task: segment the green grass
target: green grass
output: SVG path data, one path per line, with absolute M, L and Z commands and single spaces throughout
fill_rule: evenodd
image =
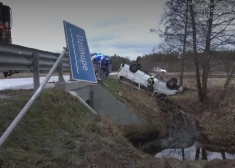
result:
M 82 128 L 86 128 L 84 118 L 90 118 L 86 108 L 81 106 L 76 100 L 67 94 L 63 93 L 55 94 L 55 90 L 51 90 L 43 93 L 39 101 L 35 103 L 23 120 L 16 128 L 4 145 L 1 151 L 0 156 L 1 159 L 6 165 L 12 162 L 24 162 L 33 166 L 35 164 L 46 165 L 49 161 L 51 166 L 58 166 L 57 162 L 65 162 L 66 160 L 70 160 L 67 155 L 72 151 L 68 150 L 63 152 L 68 146 L 72 142 L 71 139 L 73 136 L 77 136 L 82 133 Z M 1 100 L 0 110 L 1 119 L 0 123 L 1 127 L 1 132 L 4 131 L 20 110 L 25 105 L 28 98 L 27 96 L 24 97 L 20 96 L 12 100 Z M 23 163 L 21 167 L 24 167 Z M 78 130 L 81 129 L 81 132 Z M 66 107 L 70 106 L 70 108 Z
M 3 146 L 0 151 L 0 163 L 7 167 L 14 167 L 15 164 L 18 167 L 33 167 L 37 166 L 42 167 L 46 166 L 53 167 L 62 167 L 80 165 L 79 161 L 83 160 L 85 164 L 84 157 L 90 157 L 94 151 L 99 151 L 100 152 L 109 147 L 107 146 L 113 147 L 119 140 L 127 149 L 131 147 L 127 141 L 122 137 L 121 137 L 119 132 L 113 132 L 112 124 L 107 122 L 99 116 L 94 116 L 75 98 L 64 92 L 56 90 L 45 90 L 42 94 L 39 100 L 35 103 L 12 133 Z M 29 97 L 30 93 L 27 93 L 10 100 L 0 100 L 0 123 L 1 127 L 0 132 L 2 132 L 6 129 L 26 103 Z M 115 140 L 110 137 L 118 137 Z

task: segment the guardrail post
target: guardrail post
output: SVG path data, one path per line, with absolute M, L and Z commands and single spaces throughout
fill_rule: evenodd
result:
M 59 79 L 58 78 L 59 82 L 65 82 L 64 78 L 63 77 L 63 59 L 59 64 L 57 69 L 58 71 L 58 77 Z
M 94 107 L 94 103 L 93 96 L 94 98 L 93 93 L 93 86 L 90 86 L 90 105 L 93 109 Z
M 70 81 L 75 81 L 72 77 L 72 71 L 70 62 L 69 60 L 70 70 Z M 69 59 L 70 59 L 70 58 L 69 57 Z
M 39 54 L 37 52 L 33 52 L 33 75 L 34 87 L 34 91 L 35 91 L 39 88 L 40 84 L 40 80 L 39 67 Z
M 72 77 L 72 73 L 70 69 L 70 81 L 74 81 Z

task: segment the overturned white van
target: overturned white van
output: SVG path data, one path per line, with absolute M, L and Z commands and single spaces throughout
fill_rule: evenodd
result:
M 139 64 L 132 64 L 130 65 L 126 64 L 122 64 L 122 68 L 120 70 L 118 74 L 118 78 L 119 82 L 121 82 L 125 84 L 131 85 L 136 88 L 142 90 L 148 90 L 148 79 L 152 77 L 146 72 L 142 70 L 141 69 L 141 65 Z M 167 96 L 178 94 L 183 92 L 183 87 L 178 84 L 178 80 L 175 78 L 171 78 L 170 80 L 166 81 L 158 79 L 155 76 L 154 80 L 154 84 L 153 86 L 154 90 L 154 94 L 166 95 Z

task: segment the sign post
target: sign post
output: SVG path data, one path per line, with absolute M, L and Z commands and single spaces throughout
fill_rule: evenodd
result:
M 71 73 L 74 80 L 85 81 L 93 83 L 97 83 L 97 81 L 92 61 L 86 36 L 84 29 L 81 28 L 70 23 L 66 21 L 63 21 L 64 25 L 65 35 L 67 47 L 70 58 Z

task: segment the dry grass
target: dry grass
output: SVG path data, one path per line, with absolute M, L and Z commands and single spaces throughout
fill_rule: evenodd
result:
M 203 133 L 208 135 L 208 139 L 215 141 L 221 142 L 222 139 L 232 142 L 234 137 L 235 133 L 232 129 L 234 124 L 232 118 L 235 116 L 231 112 L 232 106 L 227 102 L 232 102 L 232 94 L 227 94 L 227 100 L 222 103 L 222 101 L 218 107 L 218 100 L 219 92 L 215 90 L 211 89 L 209 95 L 214 99 L 209 99 L 207 103 L 203 105 L 198 101 L 197 97 L 197 93 L 192 91 L 185 92 L 185 94 L 173 96 L 170 98 L 176 103 L 182 105 L 185 111 L 196 117 L 204 128 Z M 142 92 L 136 90 L 131 87 L 118 83 L 116 79 L 109 79 L 104 82 L 105 88 L 109 90 L 112 93 L 125 104 L 129 106 L 130 108 L 148 121 L 152 122 L 153 125 L 161 122 L 161 127 L 157 127 L 164 132 L 166 129 L 159 105 L 154 102 L 156 102 L 153 98 Z M 170 159 L 171 161 L 168 160 L 168 163 L 165 163 L 166 167 L 171 165 L 173 167 L 192 167 L 203 168 L 201 167 L 209 168 L 214 167 L 212 168 L 234 167 L 234 161 L 232 160 L 226 161 L 223 167 L 223 161 L 217 161 L 218 165 L 215 164 L 214 161 L 210 162 L 198 162 L 196 161 L 184 162 L 185 164 L 174 159 Z M 127 133 L 129 137 L 135 136 L 135 132 L 132 130 L 136 130 L 136 131 L 139 136 L 139 132 L 147 133 L 151 132 L 151 128 L 148 127 L 144 128 L 140 128 L 136 127 L 136 128 L 131 129 L 131 133 Z M 222 86 L 225 79 L 217 79 L 215 80 L 210 80 L 209 85 L 217 86 Z M 139 108 L 143 105 L 140 104 L 148 104 L 151 108 L 146 107 L 144 108 Z M 213 93 L 217 93 L 217 96 L 213 95 Z M 225 108 L 227 108 L 227 113 L 225 112 Z M 216 114 L 214 110 L 218 110 Z M 153 114 L 154 118 L 150 118 Z M 219 112 L 221 109 L 223 112 Z M 222 114 L 225 117 L 221 117 Z M 187 82 L 192 82 L 192 80 Z M 162 164 L 164 162 L 162 159 Z M 192 87 L 191 85 L 188 86 Z M 220 107 L 220 109 L 217 108 Z M 214 118 L 212 116 L 213 114 Z
M 226 79 L 215 79 L 209 79 L 208 83 L 209 89 L 208 95 L 209 97 L 207 101 L 203 104 L 198 100 L 197 92 L 193 91 L 188 91 L 183 94 L 176 95 L 169 98 L 176 104 L 182 106 L 185 111 L 190 114 L 196 117 L 200 124 L 204 128 L 202 131 L 206 138 L 202 140 L 207 142 L 219 146 L 223 145 L 226 149 L 228 148 L 232 149 L 231 147 L 235 145 L 234 138 L 235 140 L 235 131 L 234 127 L 235 123 L 235 106 L 234 85 L 235 81 L 233 78 L 225 100 L 221 101 L 219 97 L 221 89 Z M 166 131 L 166 125 L 159 105 L 154 98 L 143 92 L 138 91 L 133 88 L 119 83 L 114 79 L 109 79 L 104 82 L 106 88 L 108 89 L 125 104 L 130 108 L 137 113 L 148 122 L 152 124 L 157 127 L 160 131 L 162 137 Z M 196 88 L 194 80 L 190 79 L 186 79 L 184 82 L 186 86 L 192 88 Z
M 222 87 L 224 85 L 226 78 L 209 78 L 208 81 L 208 86 L 211 87 Z M 185 87 L 196 88 L 196 83 L 195 79 L 184 79 L 184 85 Z M 235 84 L 235 80 L 234 78 L 230 80 L 231 84 Z
M 235 138 L 235 95 L 233 94 L 235 90 L 234 85 L 234 80 L 232 80 L 225 100 L 220 100 L 220 93 L 225 80 L 226 79 L 209 79 L 208 85 L 209 90 L 208 91 L 208 99 L 203 105 L 198 99 L 197 92 L 189 91 L 181 95 L 178 95 L 171 98 L 175 103 L 180 105 L 188 112 L 196 117 L 200 124 L 204 128 L 203 132 L 206 136 L 207 143 L 215 144 L 218 146 L 222 146 L 226 148 L 232 148 L 235 144 L 234 140 Z M 189 87 L 196 87 L 192 84 L 190 80 L 185 80 Z
M 118 83 L 116 79 L 110 78 L 103 82 L 104 87 L 113 94 L 128 107 L 133 111 L 135 112 L 146 121 L 151 125 L 152 125 L 159 130 L 160 136 L 164 136 L 166 133 L 166 126 L 164 118 L 163 113 L 159 108 L 158 104 L 156 102 L 154 97 L 150 96 L 145 92 L 139 91 L 136 89 L 130 86 L 124 85 L 120 83 Z

